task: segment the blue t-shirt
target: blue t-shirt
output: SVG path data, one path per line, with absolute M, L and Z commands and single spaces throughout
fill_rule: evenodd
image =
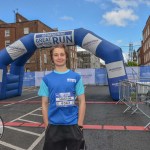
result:
M 49 101 L 48 118 L 50 124 L 61 125 L 70 125 L 77 124 L 78 118 L 78 107 L 75 103 L 75 97 L 80 95 L 84 94 L 84 88 L 81 77 L 79 74 L 74 72 L 70 70 L 65 71 L 67 72 L 60 72 L 54 71 L 44 77 L 41 83 L 40 88 L 38 94 L 40 96 L 44 96 L 49 97 Z

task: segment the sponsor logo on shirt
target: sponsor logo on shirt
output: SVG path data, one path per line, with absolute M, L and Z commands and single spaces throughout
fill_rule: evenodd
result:
M 72 82 L 76 83 L 76 79 L 68 78 L 67 77 L 67 82 Z

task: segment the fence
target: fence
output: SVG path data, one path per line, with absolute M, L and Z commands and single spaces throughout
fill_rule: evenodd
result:
M 75 71 L 82 75 L 83 83 L 86 85 L 108 85 L 107 78 L 107 73 L 106 68 L 100 68 L 98 69 L 76 69 Z M 150 67 L 148 66 L 144 67 L 127 67 L 125 68 L 127 73 L 128 77 L 129 80 L 134 82 L 138 80 L 139 78 L 143 78 L 142 79 L 147 77 L 150 76 Z M 39 86 L 42 79 L 44 75 L 45 75 L 51 71 L 43 71 L 41 72 L 26 72 L 24 76 L 23 86 L 25 87 L 34 86 Z
M 127 107 L 123 112 L 124 113 L 128 111 L 129 110 L 133 111 L 130 113 L 133 114 L 137 111 L 139 111 L 143 114 L 150 119 L 150 115 L 146 114 L 144 108 L 143 109 L 139 107 L 139 105 L 140 103 L 145 104 L 143 103 L 150 104 L 150 82 L 150 78 L 148 79 L 147 77 L 146 81 L 149 81 L 149 82 L 133 82 L 128 80 L 120 81 L 119 84 L 119 101 L 115 104 L 118 104 L 120 102 L 124 103 Z M 150 121 L 146 126 L 145 124 L 145 128 L 149 126 L 150 125 Z M 143 78 L 142 80 L 144 80 Z

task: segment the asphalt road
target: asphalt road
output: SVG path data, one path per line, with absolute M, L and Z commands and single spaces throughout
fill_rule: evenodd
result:
M 144 129 L 144 127 L 150 120 L 139 111 L 131 115 L 132 110 L 130 110 L 125 113 L 123 113 L 127 106 L 121 103 L 117 104 L 111 98 L 109 94 L 108 86 L 86 86 L 85 93 L 86 97 L 87 107 L 84 126 L 84 135 L 88 149 L 89 150 L 150 150 L 150 133 L 149 129 Z M 3 137 L 0 141 L 0 150 L 42 150 L 44 139 L 44 129 L 42 120 L 41 109 L 41 102 L 40 97 L 37 96 L 37 88 L 32 88 L 28 89 L 25 89 L 21 97 L 17 97 L 5 100 L 0 100 L 0 115 L 3 119 L 5 124 L 4 133 Z M 140 107 L 143 110 L 148 114 L 150 114 L 150 107 L 145 104 L 141 104 Z

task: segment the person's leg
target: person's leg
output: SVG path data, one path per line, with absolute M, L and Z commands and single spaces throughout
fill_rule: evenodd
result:
M 66 145 L 65 141 L 51 142 L 50 140 L 49 142 L 45 142 L 44 145 L 43 150 L 66 150 Z
M 43 148 L 43 150 L 66 150 L 66 144 L 65 140 L 62 139 L 61 136 L 62 138 L 61 133 L 62 135 L 60 128 L 60 127 L 52 125 L 49 125 L 46 131 L 45 136 L 45 140 Z
M 80 150 L 81 145 L 81 141 L 75 140 L 67 140 L 67 150 Z
M 80 150 L 81 145 L 82 143 L 83 137 L 83 133 L 79 127 L 77 126 L 79 125 L 75 125 L 71 126 L 68 126 L 69 134 L 66 141 L 67 143 L 67 150 Z

